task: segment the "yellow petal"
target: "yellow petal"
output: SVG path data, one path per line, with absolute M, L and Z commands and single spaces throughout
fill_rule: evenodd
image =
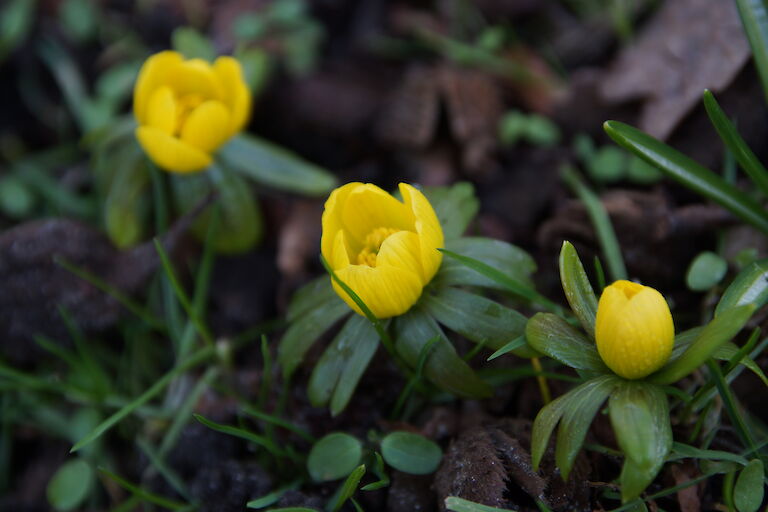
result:
M 607 366 L 617 374 L 628 379 L 642 378 L 662 367 L 669 359 L 674 341 L 674 326 L 669 308 L 663 296 L 655 289 L 626 281 L 618 281 L 605 289 L 598 304 L 595 335 L 598 351 Z
M 442 253 L 436 249 L 444 247 L 444 235 L 437 216 L 432 206 L 421 191 L 408 184 L 400 183 L 399 188 L 407 208 L 411 210 L 415 221 L 415 230 L 421 241 L 421 261 L 423 268 L 425 282 L 429 282 L 438 270 L 442 261 Z
M 336 233 L 343 229 L 342 215 L 343 207 L 349 194 L 358 187 L 363 186 L 363 184 L 358 182 L 351 182 L 335 189 L 326 200 L 322 219 L 321 254 L 331 265 L 333 249 Z M 355 247 L 350 247 L 353 241 L 348 238 L 344 239 L 347 246 L 356 252 L 360 250 L 359 243 Z
M 373 231 L 377 228 L 384 227 L 410 231 L 414 231 L 414 218 L 412 213 L 405 205 L 377 186 L 370 184 L 366 184 L 357 187 L 349 193 L 343 206 L 341 218 L 344 226 L 355 242 L 362 243 L 368 233 Z
M 160 167 L 168 171 L 184 173 L 202 170 L 211 164 L 211 157 L 206 153 L 185 143 L 157 128 L 144 126 L 136 129 L 136 136 L 141 146 L 153 161 Z
M 168 85 L 171 86 L 178 96 L 183 96 L 189 94 L 197 95 L 205 99 L 211 99 L 220 100 L 223 95 L 223 89 L 216 74 L 209 63 L 201 59 L 193 59 L 181 62 L 175 65 L 168 74 Z
M 405 231 L 400 231 L 387 237 L 382 244 L 376 258 L 376 267 L 389 266 L 397 268 L 405 269 L 420 276 L 422 280 L 422 286 L 428 283 L 423 271 L 421 261 L 420 238 L 416 233 Z
M 330 259 L 327 260 L 332 269 L 336 270 L 344 268 L 350 265 L 349 253 L 346 244 L 343 230 L 338 230 L 336 234 Z
M 229 111 L 220 101 L 210 100 L 202 103 L 192 111 L 182 127 L 180 139 L 185 142 L 205 152 L 212 152 L 229 138 Z
M 146 118 L 146 125 L 152 127 L 157 128 L 172 136 L 176 128 L 177 118 L 177 106 L 173 92 L 168 86 L 163 86 L 154 90 L 150 97 L 147 107 Z
M 414 273 L 406 270 L 388 266 L 376 267 L 375 268 L 362 265 L 352 265 L 336 271 L 336 275 L 358 295 L 377 318 L 387 318 L 403 314 L 418 300 L 423 288 L 420 278 Z M 333 285 L 338 295 L 358 314 L 364 314 L 334 280 Z
M 221 56 L 214 62 L 213 69 L 218 78 L 223 90 L 223 100 L 230 111 L 230 133 L 234 134 L 242 130 L 249 118 L 251 109 L 251 94 L 243 78 L 242 68 L 238 60 L 232 57 L 226 56 Z
M 183 61 L 183 57 L 179 53 L 172 51 L 163 51 L 149 57 L 144 63 L 140 69 L 134 89 L 134 97 L 133 102 L 134 114 L 139 124 L 146 124 L 146 108 L 153 91 L 160 86 L 167 84 L 168 76 L 177 65 Z

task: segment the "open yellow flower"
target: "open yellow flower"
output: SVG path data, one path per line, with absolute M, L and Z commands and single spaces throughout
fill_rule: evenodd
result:
M 421 192 L 410 185 L 402 183 L 398 186 L 404 202 L 399 201 L 375 185 L 354 182 L 335 189 L 326 202 L 322 220 L 321 252 L 338 277 L 356 293 L 378 318 L 387 318 L 403 314 L 418 300 L 424 287 L 436 273 L 442 260 L 442 253 L 436 249 L 443 247 L 444 239 L 442 229 L 432 206 Z M 358 314 L 363 314 L 354 302 L 334 281 L 334 288 L 341 298 Z
M 674 341 L 674 325 L 668 305 L 663 296 L 655 289 L 625 280 L 619 280 L 605 288 L 599 300 L 595 328 L 595 337 L 599 354 L 608 367 L 618 375 L 627 379 L 638 379 L 646 376 L 662 367 L 670 357 Z
M 134 90 L 134 114 L 139 126 L 136 130 L 137 139 L 150 158 L 160 167 L 169 171 L 184 173 L 202 170 L 212 163 L 211 154 L 231 137 L 242 129 L 249 116 L 251 100 L 250 92 L 243 78 L 241 66 L 237 60 L 226 56 L 220 57 L 212 64 L 200 59 L 185 60 L 178 52 L 164 51 L 147 58 L 141 69 Z

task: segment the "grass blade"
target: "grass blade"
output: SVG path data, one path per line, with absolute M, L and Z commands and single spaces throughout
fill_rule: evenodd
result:
M 187 508 L 187 504 L 174 501 L 146 490 L 132 483 L 118 475 L 100 466 L 99 471 L 122 487 L 145 501 L 170 510 L 181 510 Z
M 613 280 L 627 279 L 627 272 L 616 235 L 607 212 L 599 198 L 582 180 L 576 171 L 571 166 L 564 166 L 561 170 L 561 177 L 582 202 L 585 207 L 594 227 L 610 273 Z
M 215 354 L 215 347 L 206 347 L 175 367 L 158 380 L 148 389 L 138 397 L 106 419 L 87 435 L 79 441 L 71 448 L 70 453 L 74 453 L 95 440 L 124 418 L 156 396 L 177 376 L 207 360 Z
M 768 172 L 738 132 L 719 105 L 713 94 L 709 90 L 705 90 L 703 97 L 703 102 L 709 118 L 722 140 L 733 155 L 738 163 L 764 195 L 768 197 Z
M 690 158 L 649 135 L 631 126 L 615 121 L 606 121 L 603 126 L 607 134 L 618 144 L 659 169 L 666 175 L 684 186 L 722 206 L 744 221 L 768 234 L 768 216 L 761 206 L 746 194 Z
M 562 308 L 539 293 L 534 289 L 521 283 L 515 279 L 504 274 L 492 267 L 478 260 L 444 249 L 438 249 L 444 254 L 460 262 L 470 268 L 504 286 L 505 289 L 518 296 L 540 305 L 554 312 L 562 315 L 564 312 Z
M 754 60 L 762 82 L 764 91 L 768 98 L 768 5 L 762 0 L 736 0 L 736 4 L 740 15 L 743 26 L 752 50 Z

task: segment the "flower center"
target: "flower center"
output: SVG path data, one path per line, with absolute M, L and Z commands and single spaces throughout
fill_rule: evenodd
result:
M 360 265 L 366 265 L 370 267 L 376 267 L 377 256 L 381 246 L 388 237 L 401 230 L 391 228 L 379 227 L 368 233 L 365 238 L 362 250 L 358 253 L 357 262 Z
M 192 111 L 205 101 L 205 99 L 202 95 L 191 93 L 176 98 L 177 112 L 176 128 L 175 133 L 179 135 L 183 127 Z

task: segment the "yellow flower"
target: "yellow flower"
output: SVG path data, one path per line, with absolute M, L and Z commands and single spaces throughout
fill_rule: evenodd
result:
M 419 298 L 423 288 L 436 273 L 442 260 L 442 253 L 436 249 L 443 247 L 443 233 L 434 209 L 422 193 L 410 185 L 402 183 L 398 186 L 404 202 L 399 201 L 375 185 L 354 182 L 335 189 L 326 202 L 322 220 L 321 250 L 324 257 L 339 278 L 355 292 L 378 318 L 387 318 L 405 313 Z M 341 298 L 358 314 L 363 314 L 355 303 L 334 281 L 334 288 Z
M 243 79 L 241 66 L 237 60 L 226 56 L 220 57 L 212 64 L 200 59 L 184 60 L 179 53 L 172 51 L 163 51 L 148 58 L 140 70 L 134 91 L 134 114 L 139 126 L 136 130 L 136 137 L 145 151 L 156 164 L 165 170 L 183 173 L 202 170 L 211 164 L 211 154 L 231 137 L 242 129 L 249 116 L 251 99 L 249 90 Z
M 595 336 L 599 354 L 608 367 L 620 376 L 629 379 L 638 379 L 646 376 L 662 367 L 670 357 L 674 341 L 674 326 L 669 308 L 663 296 L 655 289 L 625 280 L 619 280 L 605 288 L 600 298 L 596 317 Z

